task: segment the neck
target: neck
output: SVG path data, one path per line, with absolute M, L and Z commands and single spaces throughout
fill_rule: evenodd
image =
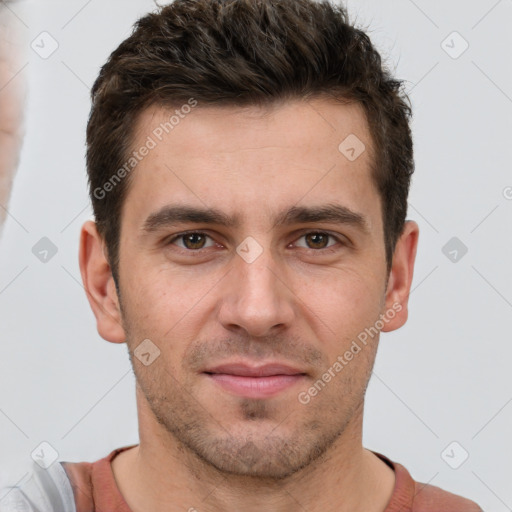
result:
M 382 512 L 391 498 L 394 486 L 394 473 L 383 461 L 362 446 L 362 421 L 363 403 L 348 426 L 328 452 L 311 464 L 289 477 L 278 481 L 223 473 L 198 457 L 155 422 L 148 411 L 139 410 L 140 445 L 118 455 L 112 463 L 114 475 L 121 493 L 133 512 L 149 510 L 156 512 L 186 510 L 190 512 L 258 512 L 262 510 L 270 512 L 291 512 L 300 509 L 312 512 L 346 512 L 360 510 L 367 512 Z

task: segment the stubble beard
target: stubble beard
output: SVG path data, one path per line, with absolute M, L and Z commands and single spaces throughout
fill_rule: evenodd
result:
M 198 475 L 203 470 L 218 472 L 222 476 L 230 475 L 270 485 L 282 483 L 305 468 L 320 463 L 329 456 L 330 450 L 345 433 L 352 437 L 348 443 L 360 443 L 364 398 L 375 360 L 377 344 L 361 355 L 360 372 L 354 367 L 350 373 L 342 373 L 308 405 L 301 404 L 284 418 L 271 399 L 238 399 L 236 415 L 237 426 L 222 424 L 223 413 L 216 408 L 217 417 L 210 413 L 205 405 L 193 394 L 194 386 L 187 382 L 179 382 L 173 374 L 172 368 L 162 355 L 148 367 L 135 360 L 133 352 L 139 338 L 135 333 L 141 330 L 132 328 L 122 304 L 118 288 L 118 294 L 130 358 L 140 393 L 143 403 L 138 403 L 138 407 L 150 411 L 155 420 L 162 428 L 160 437 L 165 445 L 172 447 L 172 451 L 181 455 L 185 464 Z M 213 394 L 206 405 L 210 405 L 216 398 Z M 299 403 L 297 396 L 293 394 L 291 398 Z
M 237 426 L 222 423 L 223 412 L 218 409 L 217 417 L 212 415 L 194 395 L 192 387 L 178 382 L 165 366 L 161 356 L 152 366 L 149 374 L 148 369 L 132 359 L 136 379 L 145 403 L 162 429 L 163 438 L 175 445 L 184 456 L 189 466 L 204 467 L 222 474 L 261 480 L 269 484 L 285 480 L 314 463 L 319 463 L 328 455 L 329 450 L 346 431 L 349 424 L 358 414 L 362 414 L 367 378 L 362 392 L 356 394 L 342 389 L 343 385 L 354 384 L 350 379 L 337 388 L 337 398 L 334 389 L 322 399 L 318 399 L 307 405 L 300 404 L 284 419 L 275 421 L 282 416 L 270 399 L 238 399 L 236 415 Z M 207 405 L 216 399 L 213 395 Z

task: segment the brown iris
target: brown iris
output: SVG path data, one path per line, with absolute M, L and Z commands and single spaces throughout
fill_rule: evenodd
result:
M 329 235 L 322 233 L 310 233 L 305 236 L 306 240 L 308 244 L 311 248 L 317 249 L 321 249 L 326 247 L 329 239 Z
M 204 246 L 205 240 L 205 236 L 201 234 L 197 233 L 191 233 L 182 236 L 184 244 L 187 249 L 200 249 Z
M 198 233 L 190 233 L 182 236 L 183 242 L 186 248 L 192 250 L 196 250 L 200 249 L 204 247 L 206 237 L 202 234 Z M 309 247 L 315 249 L 321 249 L 326 247 L 329 239 L 329 235 L 322 233 L 310 233 L 305 235 L 306 240 Z

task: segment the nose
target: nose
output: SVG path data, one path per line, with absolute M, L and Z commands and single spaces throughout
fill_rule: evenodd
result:
M 270 251 L 265 250 L 256 260 L 250 263 L 236 255 L 233 267 L 224 280 L 223 287 L 222 303 L 219 312 L 219 319 L 222 325 L 228 330 L 243 331 L 251 337 L 263 337 L 273 334 L 278 330 L 283 330 L 292 325 L 295 316 L 294 303 L 294 294 L 283 272 L 275 262 Z

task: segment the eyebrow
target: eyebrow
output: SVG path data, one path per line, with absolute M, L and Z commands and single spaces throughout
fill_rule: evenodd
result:
M 178 224 L 187 223 L 218 225 L 231 228 L 240 227 L 241 219 L 239 215 L 231 216 L 217 209 L 209 208 L 200 208 L 183 205 L 168 205 L 149 215 L 143 224 L 143 231 L 149 233 Z M 323 206 L 301 207 L 294 206 L 285 211 L 278 214 L 274 221 L 273 227 L 305 223 L 316 223 L 325 222 L 353 226 L 367 235 L 370 231 L 370 225 L 367 219 L 363 214 L 353 211 L 347 207 L 336 204 L 328 204 Z

